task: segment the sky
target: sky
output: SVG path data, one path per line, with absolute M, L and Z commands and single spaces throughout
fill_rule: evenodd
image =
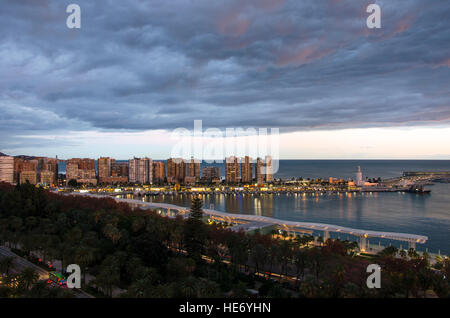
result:
M 170 156 L 179 141 L 172 137 L 176 128 L 194 129 L 194 120 L 201 120 L 203 130 L 214 129 L 225 133 L 226 129 L 278 128 L 278 152 L 281 159 L 450 159 L 450 1 L 403 0 L 389 1 L 363 0 L 199 0 L 57 1 L 35 0 L 1 0 L 0 8 L 0 152 L 12 155 L 27 154 L 65 158 L 110 156 L 121 160 L 143 155 L 162 160 Z M 368 29 L 366 8 L 371 2 L 381 6 L 381 29 Z M 68 29 L 66 7 L 73 2 L 81 7 L 81 29 Z M 215 136 L 214 143 L 222 144 L 225 138 Z

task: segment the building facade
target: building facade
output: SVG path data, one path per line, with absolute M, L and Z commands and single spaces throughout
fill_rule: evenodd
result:
M 152 174 L 153 166 L 153 162 L 151 158 L 134 158 L 129 160 L 129 183 L 148 184 L 152 184 L 153 180 L 153 172 Z
M 242 159 L 241 164 L 241 182 L 248 183 L 252 182 L 253 178 L 252 167 L 253 166 L 252 159 L 248 156 L 246 156 Z
M 11 185 L 14 181 L 14 157 L 10 156 L 0 156 L 0 182 L 4 182 L 11 183 Z
M 226 158 L 225 167 L 225 179 L 227 183 L 238 183 L 241 181 L 240 164 L 240 159 L 235 156 L 231 156 Z
M 154 161 L 153 164 L 152 168 L 153 170 L 153 182 L 157 182 L 160 183 L 164 182 L 164 181 L 166 177 L 166 170 L 165 163 L 160 161 Z
M 108 157 L 100 157 L 97 162 L 98 166 L 98 179 L 100 183 L 104 183 L 111 175 L 111 164 L 116 161 L 115 160 Z
M 263 162 L 261 158 L 257 158 L 255 166 L 255 173 L 256 183 L 258 184 L 262 184 L 264 183 Z
M 266 156 L 265 159 L 265 182 L 268 183 L 273 182 L 273 164 L 272 157 L 270 156 Z
M 184 182 L 185 176 L 186 178 L 186 164 L 183 158 L 169 158 L 167 162 L 167 178 L 169 182 L 175 182 L 180 183 Z
M 98 159 L 98 177 L 99 183 L 113 184 L 122 183 L 128 183 L 128 163 L 117 163 L 115 159 L 107 157 L 102 157 Z
M 208 182 L 212 182 L 214 180 L 220 179 L 220 168 L 218 167 L 206 167 L 202 169 L 202 175 L 201 179 Z
M 35 185 L 37 184 L 37 173 L 34 171 L 22 171 L 20 174 L 19 180 L 20 184 L 29 183 Z
M 194 182 L 198 181 L 200 179 L 201 175 L 200 165 L 200 161 L 193 158 L 192 158 L 188 161 L 187 166 L 187 177 L 193 178 Z
M 40 172 L 40 183 L 43 184 L 47 185 L 51 185 L 55 183 L 54 180 L 55 180 L 54 173 L 53 171 L 45 170 Z
M 56 184 L 58 183 L 59 163 L 59 162 L 58 158 L 39 157 L 41 158 L 38 158 L 38 173 L 40 176 L 43 172 L 45 174 L 44 178 L 49 182 L 45 182 L 47 185 Z M 51 180 L 46 178 L 51 177 Z M 39 178 L 42 179 L 42 177 Z
M 66 170 L 66 181 L 75 180 L 79 183 L 97 185 L 97 180 L 95 168 L 95 160 L 87 158 L 73 158 L 68 160 L 67 159 Z

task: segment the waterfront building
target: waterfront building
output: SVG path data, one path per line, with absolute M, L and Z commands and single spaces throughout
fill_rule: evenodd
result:
M 168 179 L 172 182 L 177 182 L 181 183 L 185 181 L 184 180 L 186 176 L 186 165 L 184 159 L 180 158 L 169 158 L 167 162 L 167 173 Z
M 14 181 L 14 157 L 10 156 L 0 156 L 0 181 L 7 182 L 12 184 Z
M 241 182 L 249 183 L 252 182 L 253 178 L 253 172 L 252 174 L 253 165 L 252 160 L 249 156 L 245 156 L 242 160 L 241 165 Z
M 126 182 L 128 181 L 129 171 L 129 167 L 127 162 L 119 162 L 121 163 L 116 162 L 111 165 L 111 177 L 119 177 L 127 180 L 123 181 Z
M 200 178 L 200 161 L 193 158 L 191 158 L 187 163 L 187 173 L 186 177 L 194 178 L 195 181 L 194 182 L 199 180 Z
M 159 161 L 155 161 L 152 166 L 153 172 L 152 170 L 153 176 L 153 182 L 163 182 L 166 177 L 166 168 L 164 162 Z
M 265 158 L 265 181 L 268 183 L 273 181 L 273 164 L 272 157 L 267 155 Z
M 95 160 L 88 158 L 73 158 L 68 160 L 67 159 L 66 170 L 66 179 L 68 183 L 71 179 L 75 180 L 79 183 L 97 185 L 97 180 L 95 168 Z
M 102 157 L 98 159 L 98 178 L 100 183 L 112 184 L 123 183 L 128 183 L 128 163 L 117 163 L 115 159 L 107 157 Z
M 58 176 L 58 162 L 59 162 L 57 158 L 39 157 L 19 156 L 14 158 L 14 182 L 20 183 L 20 176 L 22 172 L 34 172 L 36 175 L 36 180 L 39 181 L 41 172 L 49 171 L 53 173 L 53 178 L 49 184 L 56 184 Z
M 202 180 L 209 182 L 211 182 L 214 180 L 215 180 L 219 179 L 220 182 L 220 169 L 219 167 L 206 167 L 202 169 Z
M 32 157 L 18 156 L 19 157 L 14 157 L 14 182 L 16 183 L 20 183 L 20 174 L 25 171 L 29 172 L 31 171 L 36 173 L 37 172 L 38 164 L 38 160 Z
M 263 184 L 264 182 L 263 166 L 263 162 L 261 158 L 257 158 L 255 166 L 255 176 L 257 184 Z
M 151 158 L 134 158 L 129 160 L 129 182 L 133 183 L 146 184 L 151 184 L 153 181 L 153 172 L 152 174 L 153 166 L 153 162 Z
M 40 182 L 41 184 L 50 185 L 54 184 L 55 177 L 53 171 L 45 170 L 40 172 Z
M 187 185 L 192 185 L 196 183 L 197 182 L 197 178 L 195 177 L 186 176 L 184 180 L 184 183 Z
M 46 184 L 57 184 L 58 178 L 58 171 L 59 173 L 58 165 L 59 161 L 58 158 L 39 157 L 38 160 L 38 174 L 42 174 L 43 172 L 45 175 L 44 179 L 45 178 L 51 177 L 51 180 L 47 179 L 45 180 L 47 180 Z
M 231 156 L 226 158 L 225 167 L 225 179 L 227 183 L 236 183 L 240 182 L 241 178 L 240 169 L 240 159 L 235 156 Z
M 37 173 L 34 171 L 22 171 L 20 174 L 19 180 L 20 184 L 29 183 L 34 185 L 37 184 Z
M 106 182 L 105 181 L 107 177 L 108 179 L 111 175 L 111 163 L 115 161 L 115 160 L 108 157 L 100 157 L 97 162 L 98 166 L 98 178 L 100 183 Z

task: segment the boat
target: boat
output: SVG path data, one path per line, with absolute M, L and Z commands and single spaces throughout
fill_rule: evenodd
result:
M 432 191 L 424 189 L 424 185 L 420 184 L 422 185 L 414 185 L 410 186 L 406 192 L 410 193 L 423 194 L 428 194 Z

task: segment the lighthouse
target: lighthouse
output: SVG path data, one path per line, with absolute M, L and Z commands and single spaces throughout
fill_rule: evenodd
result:
M 357 168 L 357 169 L 355 182 L 356 186 L 361 186 L 363 185 L 362 174 L 360 167 L 359 165 Z

